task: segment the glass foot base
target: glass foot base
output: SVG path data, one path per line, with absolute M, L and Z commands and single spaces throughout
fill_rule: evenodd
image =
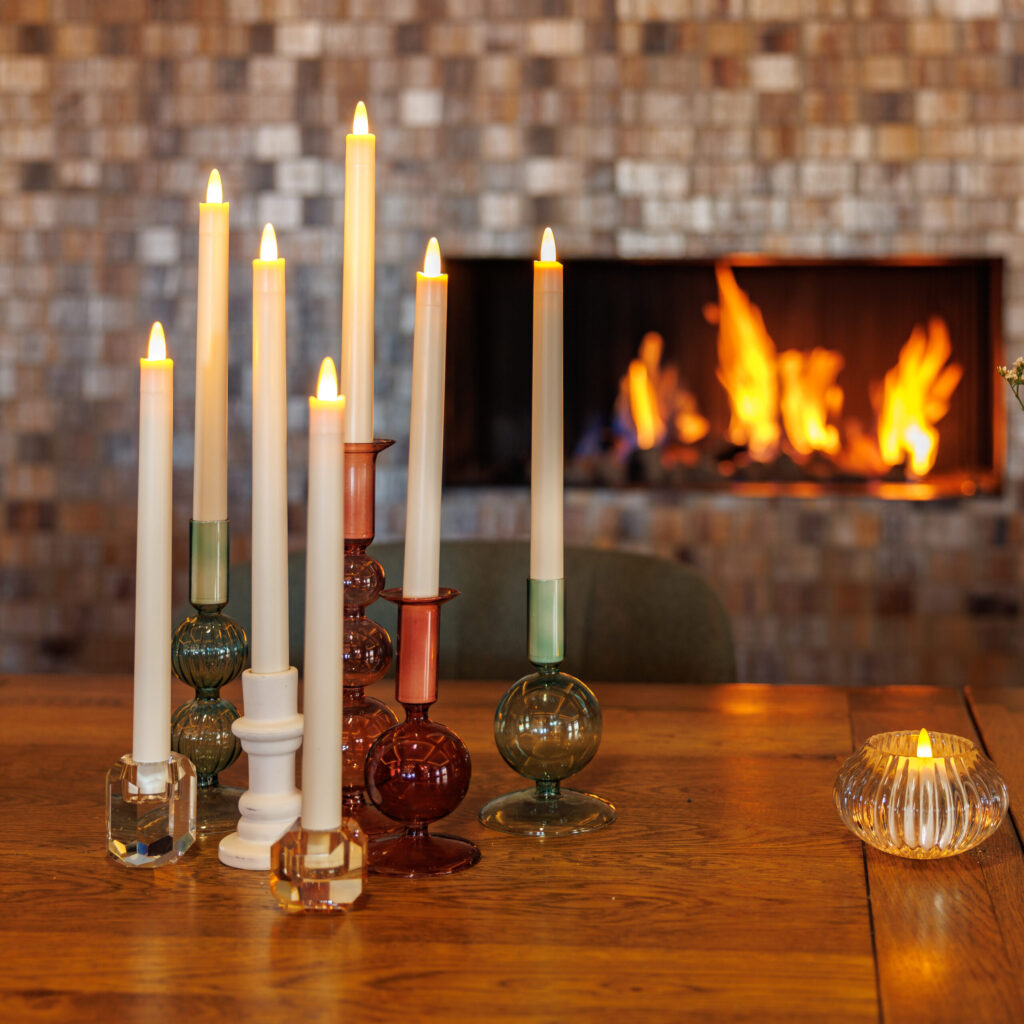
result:
M 370 852 L 370 873 L 394 877 L 415 878 L 449 874 L 475 865 L 481 857 L 479 848 L 469 840 L 453 836 L 429 834 L 425 829 L 421 831 L 408 830 L 401 835 L 376 841 L 372 844 Z
M 197 794 L 196 829 L 197 836 L 207 836 L 227 834 L 236 828 L 239 818 L 239 799 L 244 792 L 241 788 L 222 786 L 199 787 Z
M 492 800 L 481 809 L 478 817 L 482 825 L 497 831 L 540 838 L 561 837 L 598 830 L 615 821 L 616 813 L 614 806 L 596 795 L 570 789 L 563 789 L 555 796 L 540 798 L 535 787 L 510 793 Z
M 350 909 L 362 895 L 366 873 L 366 838 L 351 821 L 345 821 L 340 828 L 327 831 L 307 830 L 300 827 L 289 831 L 272 848 L 271 859 L 270 888 L 280 907 L 288 911 L 340 912 Z

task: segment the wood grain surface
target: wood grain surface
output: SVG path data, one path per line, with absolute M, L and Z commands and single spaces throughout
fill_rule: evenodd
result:
M 266 876 L 227 869 L 217 861 L 215 841 L 201 841 L 179 864 L 155 871 L 126 870 L 105 852 L 103 773 L 130 745 L 130 686 L 125 678 L 0 676 L 0 754 L 4 783 L 2 953 L 0 1016 L 4 1020 L 220 1021 L 235 1013 L 255 1021 L 537 1021 L 862 1021 L 1021 1020 L 1021 849 L 1007 826 L 978 853 L 939 864 L 919 864 L 868 854 L 838 820 L 830 790 L 840 762 L 868 732 L 926 724 L 972 734 L 962 695 L 948 691 L 844 691 L 822 687 L 603 685 L 598 690 L 606 718 L 602 748 L 576 783 L 614 801 L 620 814 L 614 826 L 588 836 L 539 842 L 488 832 L 474 818 L 485 800 L 522 784 L 494 749 L 490 720 L 505 683 L 443 683 L 435 717 L 459 731 L 473 755 L 473 784 L 465 802 L 442 828 L 477 840 L 484 854 L 478 867 L 445 879 L 410 881 L 370 877 L 362 908 L 344 917 L 289 916 L 275 908 Z M 988 1013 L 954 1015 L 973 998 L 988 1000 Z M 919 995 L 929 1010 L 910 1007 Z M 231 771 L 243 782 L 244 762 Z

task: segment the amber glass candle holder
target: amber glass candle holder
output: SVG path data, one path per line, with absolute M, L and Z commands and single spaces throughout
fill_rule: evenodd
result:
M 379 598 L 385 582 L 383 566 L 366 551 L 375 536 L 375 468 L 378 454 L 395 443 L 387 438 L 364 443 L 345 443 L 345 566 L 343 642 L 344 671 L 343 675 L 344 695 L 342 735 L 343 773 L 343 814 L 356 822 L 369 839 L 398 832 L 398 826 L 379 812 L 368 799 L 363 784 L 367 752 L 377 738 L 399 721 L 389 706 L 364 692 L 366 687 L 380 680 L 388 670 L 393 657 L 391 638 L 383 627 L 366 616 L 366 608 Z
M 860 840 L 884 852 L 911 859 L 933 859 L 951 856 L 972 849 L 994 833 L 1008 812 L 1009 800 L 1007 788 L 995 765 L 969 740 L 948 733 L 886 732 L 872 737 L 842 765 L 834 785 L 834 799 L 842 821 Z M 930 754 L 921 757 L 924 742 L 930 743 Z
M 413 878 L 447 874 L 470 867 L 478 862 L 481 853 L 473 842 L 456 836 L 430 833 L 427 826 L 455 811 L 470 788 L 471 764 L 467 748 L 453 731 L 429 718 L 428 709 L 436 701 L 440 614 L 441 605 L 459 594 L 455 590 L 442 588 L 436 597 L 406 598 L 399 588 L 383 591 L 384 598 L 398 604 L 397 698 L 406 710 L 406 719 L 380 735 L 367 753 L 365 775 L 368 792 L 375 805 L 387 818 L 403 827 L 399 834 L 377 840 L 370 846 L 370 871 L 377 874 Z
M 353 819 L 343 819 L 340 827 L 327 830 L 306 829 L 300 826 L 288 831 L 272 848 L 270 882 L 271 890 L 280 907 L 286 911 L 339 912 L 351 909 L 363 893 L 367 870 L 367 838 Z
M 497 831 L 539 838 L 565 836 L 600 829 L 616 819 L 615 807 L 600 796 L 562 787 L 561 782 L 588 765 L 599 747 L 602 728 L 601 708 L 595 695 L 583 682 L 559 669 L 564 656 L 564 580 L 529 580 L 528 585 L 528 653 L 536 671 L 519 679 L 505 694 L 497 706 L 494 724 L 495 742 L 502 757 L 514 770 L 534 782 L 534 786 L 496 798 L 480 809 L 479 822 Z
M 219 773 L 234 763 L 242 749 L 231 727 L 240 714 L 234 704 L 222 697 L 219 690 L 240 675 L 248 659 L 248 643 L 244 628 L 221 611 L 228 600 L 229 567 L 229 521 L 190 521 L 190 602 L 196 611 L 177 626 L 172 636 L 171 663 L 174 674 L 197 691 L 195 697 L 175 710 L 171 720 L 171 747 L 194 763 L 198 785 L 196 830 L 202 835 L 231 831 L 238 819 L 238 802 L 243 790 L 219 785 Z

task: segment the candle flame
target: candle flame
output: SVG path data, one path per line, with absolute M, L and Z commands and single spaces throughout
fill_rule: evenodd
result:
M 557 261 L 555 241 L 551 227 L 547 227 L 543 233 L 540 256 L 540 260 L 544 262 L 553 262 Z
M 423 276 L 434 277 L 440 276 L 441 270 L 441 258 L 438 240 L 436 237 L 431 237 L 426 248 L 423 269 Z
M 922 728 L 919 734 L 917 748 L 917 757 L 932 757 L 932 747 L 929 734 L 926 729 Z
M 223 189 L 220 175 L 218 169 L 212 169 L 209 177 L 206 198 L 206 203 L 223 203 Z
M 153 323 L 149 337 L 147 359 L 151 361 L 164 360 L 167 358 L 166 351 L 166 343 L 165 334 L 161 322 L 158 321 Z
M 331 357 L 325 357 L 321 364 L 317 385 L 317 398 L 321 401 L 336 401 L 338 397 L 338 380 L 335 365 Z
M 276 235 L 272 224 L 268 223 L 263 228 L 261 240 L 259 257 L 261 261 L 273 261 L 278 259 L 278 251 Z
M 367 111 L 364 103 L 361 99 L 356 106 L 353 121 L 353 128 L 352 133 L 358 135 L 365 135 L 369 133 Z

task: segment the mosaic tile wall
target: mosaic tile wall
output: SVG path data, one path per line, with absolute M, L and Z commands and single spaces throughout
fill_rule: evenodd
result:
M 305 400 L 321 356 L 338 348 L 344 139 L 356 99 L 365 98 L 378 139 L 378 432 L 401 442 L 382 459 L 380 533 L 401 533 L 410 370 L 413 273 L 433 232 L 448 255 L 534 254 L 542 226 L 552 223 L 563 255 L 709 255 L 741 248 L 787 254 L 993 253 L 1008 259 L 1006 325 L 1011 355 L 1024 346 L 1024 3 L 1009 0 L 226 0 L 0 0 L 0 670 L 124 669 L 130 665 L 133 603 L 137 364 L 151 319 L 163 319 L 177 367 L 175 597 L 185 598 L 186 526 L 190 511 L 197 203 L 211 165 L 220 167 L 232 207 L 231 510 L 237 559 L 248 556 L 250 266 L 263 221 L 273 220 L 288 264 L 292 444 L 289 482 L 294 544 L 302 546 Z M 955 683 L 1014 679 L 1023 643 L 1020 620 L 1024 413 L 1014 410 L 1007 494 L 925 507 L 854 499 L 817 501 L 571 493 L 567 534 L 572 541 L 653 550 L 697 563 L 718 586 L 733 616 L 742 678 L 756 680 Z M 524 535 L 526 496 L 462 491 L 446 499 L 447 535 Z

